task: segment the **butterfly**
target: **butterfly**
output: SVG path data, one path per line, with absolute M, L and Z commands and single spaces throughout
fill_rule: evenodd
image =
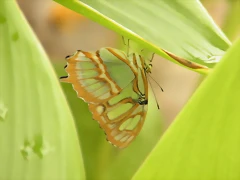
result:
M 139 133 L 142 128 L 146 117 L 148 101 L 148 88 L 147 73 L 151 73 L 151 66 L 152 68 L 151 60 L 146 61 L 142 56 L 136 53 L 127 54 L 123 51 L 116 49 L 107 47 L 99 49 L 95 52 L 86 52 L 79 49 L 75 54 L 66 57 L 67 63 L 65 69 L 69 76 L 64 76 L 60 78 L 62 82 L 71 83 L 79 98 L 81 98 L 88 103 L 89 109 L 92 113 L 93 119 L 97 121 L 105 132 L 108 141 L 112 144 L 120 148 L 127 147 L 135 138 Z

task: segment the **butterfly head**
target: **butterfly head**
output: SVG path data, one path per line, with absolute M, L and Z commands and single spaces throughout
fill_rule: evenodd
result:
M 152 64 L 150 63 L 148 64 L 144 63 L 144 71 L 147 73 L 151 73 Z

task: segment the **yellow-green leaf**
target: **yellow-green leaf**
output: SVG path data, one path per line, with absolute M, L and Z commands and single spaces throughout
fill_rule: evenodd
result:
M 240 75 L 240 40 L 231 48 L 230 48 L 220 63 L 216 66 L 211 74 L 203 82 L 192 97 L 171 126 L 164 135 L 156 147 L 136 174 L 134 180 L 147 179 L 157 179 L 172 180 L 181 179 L 188 180 L 192 179 L 196 180 L 209 179 L 225 180 L 240 179 L 240 175 L 239 171 L 240 165 L 240 133 L 239 129 L 240 123 L 239 119 L 240 115 L 239 107 L 240 97 L 239 88 L 240 90 L 240 83 L 239 79 Z
M 154 1 L 143 0 L 139 1 L 116 1 L 108 0 L 104 1 L 76 0 L 54 0 L 57 2 L 91 19 L 108 28 L 113 30 L 123 36 L 133 40 L 138 43 L 144 48 L 147 48 L 152 51 L 157 53 L 163 57 L 177 63 L 177 61 L 193 70 L 203 73 L 208 73 L 208 70 L 203 67 L 206 67 L 212 68 L 216 64 L 228 48 L 230 44 L 229 40 L 225 36 L 212 20 L 198 0 L 184 1 L 172 1 L 168 0 Z M 162 49 L 166 50 L 176 55 L 177 57 L 167 55 Z M 202 64 L 202 68 L 197 66 Z
M 74 180 L 85 179 L 85 175 L 79 142 L 78 141 L 73 119 L 56 76 L 50 63 L 43 49 L 25 19 L 15 1 L 11 0 L 1 0 L 0 5 L 0 102 L 0 180 L 14 180 L 18 179 L 31 180 L 69 179 Z

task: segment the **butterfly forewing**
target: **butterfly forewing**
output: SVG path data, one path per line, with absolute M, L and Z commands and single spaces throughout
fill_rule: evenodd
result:
M 69 76 L 63 78 L 62 81 L 72 83 L 74 88 L 77 92 L 79 97 L 83 98 L 89 104 L 89 108 L 93 115 L 93 119 L 97 120 L 106 133 L 108 141 L 119 148 L 123 148 L 129 145 L 129 143 L 133 141 L 141 129 L 145 119 L 147 110 L 148 90 L 146 76 L 144 69 L 143 60 L 140 55 L 133 54 L 128 58 L 124 52 L 111 48 L 103 48 L 95 53 L 91 53 L 82 51 L 77 51 L 74 55 L 67 58 L 67 65 L 66 70 Z
M 108 74 L 106 66 L 103 63 L 97 51 L 96 53 L 91 53 L 82 51 L 78 51 L 72 56 L 66 58 L 68 63 L 65 69 L 69 76 L 60 80 L 64 82 L 72 83 L 74 88 L 78 94 L 79 97 L 84 99 L 86 102 L 93 103 L 97 103 L 107 99 L 114 95 L 118 94 L 122 90 L 111 78 Z

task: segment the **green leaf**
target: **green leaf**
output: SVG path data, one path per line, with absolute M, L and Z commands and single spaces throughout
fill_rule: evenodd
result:
M 0 178 L 9 180 L 22 179 L 28 180 L 37 179 L 41 180 L 58 179 L 85 179 L 85 174 L 79 145 L 73 119 L 55 74 L 43 49 L 27 23 L 15 1 L 11 0 L 0 1 L 0 99 L 0 168 L 1 169 Z
M 219 61 L 221 57 L 229 47 L 230 43 L 225 36 L 208 15 L 202 5 L 197 0 L 187 1 L 174 1 L 164 0 L 151 2 L 147 0 L 135 1 L 114 1 L 110 0 L 102 1 L 96 1 L 84 0 L 80 1 L 76 0 L 54 0 L 57 2 L 75 11 L 124 36 L 140 44 L 141 46 L 155 52 L 163 57 L 176 63 L 180 62 L 183 65 L 201 73 L 208 73 L 206 66 L 211 68 L 215 63 Z M 178 56 L 177 57 L 163 51 L 162 49 L 166 50 Z M 199 67 L 198 64 L 204 65 Z M 178 58 L 180 57 L 185 59 Z
M 239 119 L 240 115 L 239 107 L 240 97 L 239 91 L 240 87 L 239 79 L 240 75 L 240 39 L 226 54 L 220 63 L 216 66 L 211 74 L 205 79 L 171 126 L 164 135 L 156 147 L 136 174 L 134 179 L 162 179 L 166 180 L 185 179 L 183 180 L 192 179 L 240 179 L 239 169 L 240 167 L 240 157 L 239 153 L 240 147 L 240 130 L 239 132 L 240 123 Z

